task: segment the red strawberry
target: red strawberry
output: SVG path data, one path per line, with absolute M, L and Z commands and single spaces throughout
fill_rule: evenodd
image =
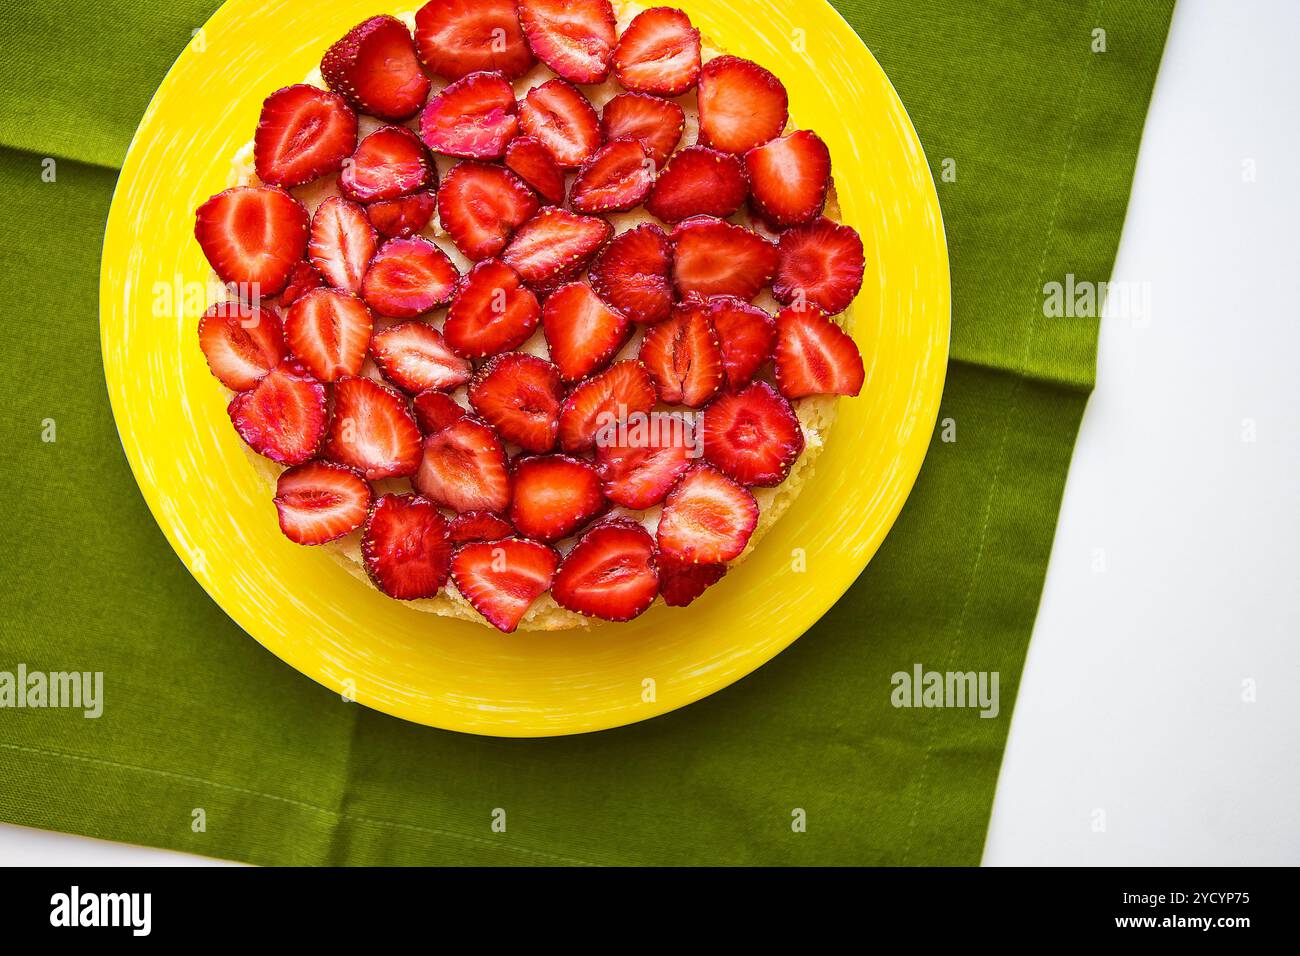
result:
M 560 408 L 564 393 L 559 371 L 548 361 L 526 353 L 511 352 L 495 356 L 478 370 L 468 390 L 469 401 L 480 417 L 495 429 L 503 441 L 519 445 L 526 451 L 536 453 L 547 452 L 555 446 Z
M 242 298 L 251 301 L 280 293 L 286 286 L 297 263 L 303 259 L 308 243 L 309 218 L 306 209 L 284 190 L 273 186 L 248 186 L 229 189 L 210 198 L 196 210 L 195 236 L 213 270 L 223 282 L 240 286 Z
M 421 138 L 432 151 L 449 156 L 489 160 L 501 158 L 519 126 L 518 106 L 511 84 L 500 74 L 483 72 L 470 74 L 452 83 L 431 99 L 421 114 L 420 125 Z
M 489 71 L 500 72 L 513 81 L 531 70 L 535 60 L 524 38 L 513 0 L 430 0 L 417 13 L 415 19 L 415 40 L 420 58 L 432 74 L 454 81 L 474 72 Z
M 529 136 L 517 136 L 507 147 L 504 161 L 506 166 L 515 173 L 540 196 L 545 203 L 553 205 L 563 203 L 565 196 L 565 177 L 547 148 L 536 138 Z
M 617 38 L 615 16 L 609 0 L 518 0 L 519 19 L 529 46 L 536 56 L 559 75 L 575 83 L 591 84 L 603 82 L 609 75 L 611 59 Z
M 501 517 L 490 512 L 479 511 L 459 514 L 454 517 L 450 524 L 449 536 L 453 543 L 461 544 L 473 541 L 494 541 L 513 536 L 516 532 L 512 525 Z
M 695 217 L 680 224 L 673 230 L 674 256 L 673 280 L 678 293 L 683 296 L 693 293 L 703 296 L 731 295 L 747 300 L 752 299 L 771 281 L 777 266 L 777 249 L 775 245 L 744 227 L 708 217 Z
M 297 465 L 314 457 L 326 429 L 327 412 L 325 387 L 310 376 L 296 360 L 288 358 L 268 373 L 250 390 L 237 394 L 228 405 L 228 413 L 241 438 L 256 452 L 280 464 Z
M 412 118 L 428 96 L 430 84 L 417 59 L 411 35 L 404 23 L 393 16 L 376 16 L 360 23 L 330 47 L 321 62 L 321 75 L 331 89 L 347 98 L 357 110 L 388 121 L 399 122 Z
M 203 315 L 198 326 L 200 345 L 210 370 L 225 386 L 235 391 L 243 391 L 253 388 L 259 380 L 279 364 L 287 352 L 279 316 L 275 309 L 268 307 L 253 307 L 238 301 L 228 301 L 212 305 Z
M 377 248 L 376 234 L 363 209 L 357 204 L 333 195 L 322 202 L 313 215 L 308 250 L 311 262 L 319 273 L 335 288 L 352 293 L 359 292 L 364 277 Z
M 447 342 L 456 353 L 469 358 L 482 358 L 517 348 L 530 337 L 540 321 L 541 307 L 534 293 L 525 286 L 520 277 L 511 267 L 496 259 L 488 259 L 479 263 L 462 279 L 447 315 L 443 331 Z
M 422 393 L 430 389 L 447 391 L 465 384 L 471 379 L 472 368 L 469 362 L 451 351 L 440 332 L 423 321 L 407 321 L 392 326 L 375 334 L 371 342 L 371 354 L 384 377 L 407 393 Z
M 676 307 L 670 319 L 649 329 L 641 343 L 639 359 L 646 367 L 655 383 L 660 399 L 667 404 L 681 404 L 696 408 L 703 406 L 718 392 L 724 382 L 723 358 L 718 338 L 704 307 L 697 302 L 688 302 Z
M 810 307 L 805 310 L 785 309 L 777 316 L 776 325 L 779 336 L 775 351 L 776 359 L 775 370 L 778 389 L 788 400 L 816 394 L 858 395 L 861 390 L 865 377 L 862 357 L 853 339 L 818 309 Z
M 287 308 L 293 304 L 298 298 L 315 289 L 323 287 L 325 283 L 320 275 L 309 261 L 303 260 L 296 264 L 291 271 L 289 281 L 280 295 L 279 300 L 282 307 Z
M 691 464 L 694 441 L 693 430 L 687 418 L 674 414 L 644 420 L 660 422 L 656 427 L 641 429 L 631 425 L 621 443 L 597 442 L 596 455 L 604 493 L 612 502 L 634 510 L 643 510 L 661 502 L 679 478 Z
M 724 564 L 697 564 L 680 562 L 661 553 L 656 559 L 660 578 L 660 590 L 666 605 L 672 607 L 686 607 L 725 575 L 728 566 Z
M 779 243 L 779 256 L 772 293 L 784 305 L 793 305 L 797 308 L 812 305 L 831 315 L 844 311 L 858 294 L 863 281 L 865 262 L 862 242 L 857 232 L 850 227 L 822 218 L 784 232 Z
M 443 226 L 464 255 L 476 261 L 499 255 L 517 228 L 535 214 L 539 207 L 536 197 L 513 173 L 500 167 L 474 162 L 463 162 L 456 165 L 447 175 L 439 191 L 440 218 Z
M 598 433 L 611 428 L 621 421 L 627 421 L 632 414 L 648 414 L 655 406 L 656 396 L 653 382 L 644 366 L 639 361 L 629 360 L 616 363 L 599 375 L 583 383 L 570 392 L 561 410 L 559 434 L 560 447 L 567 452 L 585 452 L 596 445 Z
M 418 394 L 412 400 L 413 411 L 418 425 L 424 435 L 429 435 L 441 430 L 467 414 L 466 409 L 444 392 L 432 388 Z
M 396 198 L 436 184 L 436 171 L 431 157 L 418 137 L 406 127 L 385 126 L 365 137 L 358 146 L 350 162 L 346 164 L 339 178 L 339 186 L 344 196 L 358 202 L 367 203 Z
M 654 224 L 647 223 L 617 235 L 602 251 L 591 265 L 589 276 L 592 288 L 606 301 L 633 321 L 644 324 L 653 324 L 665 320 L 670 314 L 675 297 L 668 278 L 672 265 L 672 245 L 662 230 Z
M 640 12 L 625 30 L 613 54 L 613 68 L 619 83 L 627 89 L 667 97 L 680 96 L 696 85 L 701 67 L 701 51 L 700 36 L 685 13 L 675 8 L 657 7 Z
M 529 284 L 542 285 L 574 276 L 581 271 L 612 235 L 612 227 L 603 218 L 582 216 L 554 207 L 546 207 L 519 228 L 501 256 Z
M 655 163 L 641 143 L 628 140 L 614 141 L 601 148 L 579 172 L 570 194 L 570 204 L 574 210 L 586 213 L 598 213 L 629 210 L 641 204 L 649 193 L 655 179 Z
M 366 213 L 372 225 L 379 234 L 386 238 L 408 238 L 424 230 L 432 219 L 437 207 L 435 190 L 421 190 L 410 195 L 372 203 L 366 207 Z
M 553 542 L 570 536 L 606 509 L 606 500 L 601 490 L 601 481 L 595 469 L 589 462 L 562 455 L 519 458 L 514 464 L 513 479 L 513 497 L 509 514 L 510 521 L 522 535 L 546 542 Z
M 437 504 L 459 512 L 480 511 L 505 512 L 511 500 L 511 485 L 506 456 L 500 440 L 491 428 L 477 419 L 466 415 L 425 439 L 422 460 L 413 482 L 417 490 Z
M 284 324 L 285 337 L 290 349 L 318 381 L 330 382 L 360 373 L 373 330 L 373 321 L 370 311 L 360 299 L 348 293 L 323 287 L 297 299 L 288 311 Z
M 564 608 L 585 615 L 612 621 L 628 621 L 640 615 L 652 604 L 659 590 L 653 538 L 641 525 L 626 519 L 610 519 L 589 530 L 561 562 L 551 586 L 552 597 Z
M 303 545 L 317 545 L 339 538 L 359 528 L 366 519 L 371 500 L 371 489 L 367 482 L 354 471 L 343 466 L 323 461 L 312 461 L 286 470 L 279 476 L 274 503 L 277 509 L 281 530 L 293 542 Z
M 432 503 L 415 495 L 386 494 L 375 502 L 365 526 L 362 539 L 362 553 L 367 572 L 378 589 L 390 597 L 401 600 L 433 598 L 448 580 L 452 547 L 448 534 L 448 521 Z
M 287 187 L 299 186 L 340 170 L 357 145 L 357 117 L 340 96 L 310 85 L 300 84 L 283 88 L 270 95 L 264 103 L 254 141 L 254 156 L 257 175 L 265 183 Z
M 520 125 L 524 134 L 540 141 L 562 169 L 576 169 L 589 160 L 601 144 L 601 134 L 597 115 L 589 100 L 578 89 L 560 79 L 554 79 L 530 89 L 520 107 Z
M 742 553 L 757 525 L 759 509 L 753 493 L 708 465 L 696 464 L 678 483 L 668 495 L 658 524 L 657 539 L 660 553 L 679 561 L 696 564 L 715 564 L 733 560 Z
M 661 167 L 676 148 L 683 134 L 685 121 L 683 109 L 677 103 L 644 94 L 626 93 L 614 97 L 604 105 L 601 117 L 601 133 L 606 142 L 624 139 L 639 141 L 655 161 L 657 167 Z
M 789 403 L 769 383 L 757 381 L 737 391 L 723 392 L 703 413 L 703 457 L 732 479 L 748 486 L 774 486 L 783 482 L 804 447 L 804 437 L 798 419 Z
M 784 86 L 772 73 L 752 62 L 733 56 L 721 56 L 703 65 L 699 80 L 698 99 L 701 143 L 729 153 L 744 153 L 773 139 L 783 133 L 788 117 L 788 98 Z
M 742 299 L 728 296 L 718 296 L 705 301 L 706 310 L 720 341 L 727 386 L 736 389 L 748 383 L 773 353 L 777 338 L 776 323 L 770 314 Z
M 631 330 L 631 324 L 627 318 L 600 299 L 585 282 L 573 282 L 552 293 L 544 305 L 542 323 L 551 358 L 566 382 L 577 381 L 604 367 L 625 343 Z
M 677 223 L 693 216 L 704 215 L 724 218 L 736 212 L 744 202 L 748 190 L 743 163 L 738 157 L 702 146 L 691 146 L 674 154 L 659 175 L 645 205 L 650 213 L 667 223 Z
M 429 240 L 418 237 L 388 240 L 378 252 L 365 275 L 361 293 L 367 304 L 381 314 L 397 318 L 413 318 L 447 303 L 455 291 L 460 274 L 445 252 Z
M 503 540 L 471 543 L 458 548 L 453 556 L 451 574 L 458 590 L 475 609 L 496 628 L 505 633 L 513 632 L 535 599 L 549 589 L 560 559 L 556 550 L 537 542 L 516 538 Z
M 323 453 L 328 459 L 357 469 L 370 481 L 415 474 L 420 462 L 422 436 L 401 394 L 389 387 L 367 378 L 349 377 L 335 383 L 333 416 Z
M 812 131 L 802 130 L 773 140 L 746 153 L 744 159 L 750 185 L 750 204 L 755 211 L 771 228 L 780 229 L 810 221 L 820 215 L 824 207 L 830 182 L 831 162 L 829 150 L 823 141 Z

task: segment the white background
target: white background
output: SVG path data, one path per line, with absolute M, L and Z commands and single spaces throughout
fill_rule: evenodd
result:
M 985 864 L 1300 864 L 1300 238 L 1300 2 L 1293 0 L 1179 0 L 1150 111 L 1114 280 L 1149 284 L 1152 305 L 1147 320 L 1103 320 L 1097 386 L 1083 423 L 994 806 Z M 206 863 L 198 857 L 0 825 L 0 863 L 77 865 Z

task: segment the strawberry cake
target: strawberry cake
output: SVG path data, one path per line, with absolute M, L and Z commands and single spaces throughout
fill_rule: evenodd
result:
M 817 133 L 792 124 L 782 81 L 767 68 L 712 47 L 681 10 L 592 0 L 431 0 L 412 15 L 367 18 L 325 50 L 318 72 L 266 97 L 252 142 L 234 159 L 232 185 L 197 209 L 195 234 L 222 294 L 199 320 L 199 344 L 214 375 L 231 393 L 228 416 L 268 481 L 268 511 L 295 544 L 323 546 L 385 595 L 424 610 L 513 630 L 552 630 L 635 618 L 656 602 L 687 606 L 747 555 L 796 496 L 826 440 L 838 396 L 857 396 L 865 381 L 862 357 L 840 323 L 863 283 L 864 254 L 858 233 L 837 220 L 829 150 Z

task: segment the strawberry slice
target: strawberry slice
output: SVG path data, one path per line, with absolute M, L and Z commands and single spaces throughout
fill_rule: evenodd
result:
M 363 138 L 339 177 L 339 186 L 344 196 L 358 202 L 367 203 L 396 198 L 436 184 L 436 170 L 431 157 L 421 141 L 411 130 L 400 126 L 384 126 Z
M 452 546 L 448 536 L 448 521 L 433 504 L 415 495 L 386 494 L 375 502 L 364 529 L 361 548 L 366 570 L 377 588 L 385 594 L 399 600 L 412 600 L 435 597 L 449 577 Z
M 308 241 L 309 219 L 306 209 L 284 190 L 273 186 L 248 186 L 229 189 L 210 198 L 196 210 L 195 237 L 209 263 L 222 282 L 239 286 L 241 296 L 250 302 L 278 294 L 285 288 L 296 265 L 304 258 Z
M 692 293 L 705 297 L 728 295 L 750 300 L 769 284 L 776 270 L 778 254 L 774 244 L 744 227 L 708 217 L 695 217 L 680 224 L 673 230 L 674 256 L 673 280 L 678 293 L 684 297 Z
M 412 400 L 413 411 L 418 425 L 424 435 L 429 435 L 441 430 L 467 414 L 467 410 L 447 394 L 434 388 L 418 393 Z
M 812 306 L 802 311 L 791 309 L 783 310 L 777 317 L 776 326 L 779 337 L 775 349 L 775 375 L 778 388 L 785 397 L 791 400 L 814 394 L 833 394 L 855 396 L 861 391 L 865 376 L 862 357 L 853 339 L 824 313 Z
M 830 183 L 831 159 L 827 146 L 815 132 L 801 129 L 787 136 L 775 139 L 746 153 L 744 159 L 750 185 L 750 204 L 754 211 L 772 228 L 779 229 L 808 222 L 820 216 L 824 207 Z
M 473 373 L 469 362 L 451 351 L 440 332 L 423 321 L 407 321 L 392 326 L 375 334 L 371 342 L 371 354 L 384 377 L 400 389 L 409 393 L 421 393 L 431 390 L 448 391 L 467 383 Z
M 420 116 L 420 137 L 433 152 L 455 157 L 490 160 L 501 158 L 519 126 L 518 106 L 512 85 L 501 74 L 482 72 L 470 74 L 452 83 L 431 99 Z
M 574 83 L 591 84 L 603 82 L 609 75 L 612 56 L 617 39 L 615 15 L 609 0 L 518 0 L 519 20 L 528 44 L 535 56 L 562 77 Z
M 563 80 L 553 79 L 529 90 L 520 108 L 520 125 L 525 135 L 537 139 L 551 154 L 557 165 L 566 170 L 577 169 L 590 159 L 601 144 L 601 134 L 597 115 L 590 102 L 582 92 Z
M 619 422 L 628 422 L 634 414 L 647 415 L 655 406 L 656 396 L 653 380 L 640 361 L 628 360 L 616 363 L 602 373 L 583 383 L 570 392 L 561 409 L 559 433 L 560 447 L 567 452 L 585 452 L 597 445 L 597 434 L 614 428 Z
M 742 553 L 757 525 L 760 508 L 749 490 L 708 465 L 696 464 L 678 483 L 668 495 L 658 524 L 657 537 L 659 551 L 670 559 L 693 564 L 715 564 L 733 560 Z
M 463 254 L 474 262 L 500 255 L 517 228 L 534 215 L 540 207 L 536 197 L 521 180 L 508 170 L 475 162 L 463 162 L 456 165 L 447 175 L 439 191 L 440 218 L 443 226 Z
M 564 392 L 559 371 L 548 361 L 526 353 L 511 352 L 495 356 L 478 370 L 468 390 L 469 401 L 479 416 L 496 430 L 502 440 L 518 445 L 528 452 L 542 453 L 554 447 L 557 435 L 559 414 Z
M 611 98 L 603 107 L 600 127 L 603 138 L 608 142 L 624 139 L 639 141 L 654 160 L 657 167 L 662 167 L 681 139 L 685 124 L 684 112 L 680 105 L 671 101 L 639 93 L 624 93 Z
M 241 392 L 253 388 L 258 381 L 278 365 L 287 353 L 280 318 L 275 309 L 268 307 L 255 307 L 233 300 L 212 305 L 201 318 L 198 327 L 200 345 L 210 370 L 227 388 Z
M 386 238 L 408 238 L 424 230 L 433 218 L 437 206 L 436 193 L 432 190 L 421 190 L 410 195 L 372 203 L 365 208 L 371 224 L 380 235 Z
M 619 622 L 631 620 L 649 608 L 660 590 L 653 539 L 641 525 L 627 519 L 610 519 L 589 530 L 561 562 L 551 586 L 552 595 L 560 606 L 583 615 Z
M 724 381 L 723 357 L 717 335 L 709 319 L 706 308 L 698 302 L 687 302 L 676 307 L 670 319 L 649 329 L 641 343 L 639 359 L 646 367 L 656 386 L 660 400 L 668 404 L 680 404 L 695 408 L 703 406 L 718 392 Z
M 598 441 L 596 447 L 597 465 L 606 497 L 617 504 L 635 510 L 647 509 L 661 502 L 684 472 L 689 468 L 696 448 L 692 429 L 689 420 L 679 415 L 652 418 L 660 424 L 653 428 L 629 427 L 619 442 Z
M 606 500 L 602 492 L 599 475 L 589 462 L 562 455 L 519 458 L 514 464 L 513 479 L 513 497 L 509 513 L 510 521 L 522 535 L 549 543 L 569 537 L 606 509 Z
M 279 477 L 274 500 L 281 530 L 291 541 L 303 545 L 319 545 L 346 535 L 360 527 L 366 519 L 371 502 L 371 489 L 367 482 L 354 471 L 343 466 L 323 461 L 311 461 L 284 471 Z
M 373 318 L 365 303 L 353 295 L 336 289 L 322 288 L 311 292 L 296 300 L 288 311 L 284 324 L 285 337 L 290 349 L 319 382 L 333 382 L 345 376 L 357 375 L 362 368 L 373 330 Z
M 415 15 L 415 41 L 420 58 L 431 73 L 453 81 L 475 72 L 500 72 L 510 79 L 518 79 L 533 67 L 535 60 L 524 38 L 513 0 L 430 0 Z
M 702 146 L 692 146 L 673 154 L 655 182 L 645 206 L 651 214 L 668 223 L 677 223 L 694 216 L 704 215 L 724 218 L 736 212 L 744 202 L 748 191 L 743 162 L 738 157 Z
M 524 285 L 518 273 L 500 260 L 488 259 L 479 263 L 462 279 L 448 312 L 443 332 L 447 342 L 457 354 L 470 358 L 483 358 L 517 348 L 530 337 L 540 321 L 541 307 L 534 293 Z
M 768 142 L 781 134 L 788 120 L 788 97 L 784 86 L 771 72 L 753 62 L 733 56 L 721 56 L 703 65 L 699 79 L 698 100 L 701 143 L 729 153 L 743 153 Z
M 728 566 L 724 564 L 697 564 L 680 562 L 660 553 L 656 558 L 660 579 L 660 591 L 666 605 L 672 607 L 686 607 L 725 575 Z
M 582 216 L 554 207 L 546 207 L 519 228 L 501 256 L 504 262 L 513 268 L 529 285 L 541 285 L 561 281 L 580 273 L 611 237 L 613 229 L 603 218 Z
M 779 242 L 779 256 L 772 293 L 780 303 L 800 308 L 811 304 L 831 316 L 845 311 L 860 291 L 864 275 L 865 262 L 862 242 L 856 230 L 826 218 L 821 218 L 805 225 L 795 227 L 783 233 Z
M 640 12 L 625 30 L 615 49 L 612 60 L 613 71 L 620 84 L 628 90 L 668 97 L 680 96 L 696 85 L 701 70 L 701 52 L 700 35 L 684 12 L 675 8 L 657 7 Z
M 353 294 L 360 292 L 363 279 L 377 248 L 376 234 L 362 207 L 338 196 L 331 196 L 321 203 L 312 216 L 308 252 L 311 262 L 320 275 L 333 287 Z
M 291 306 L 296 300 L 312 290 L 323 287 L 325 283 L 320 275 L 309 261 L 303 260 L 296 263 L 291 271 L 289 280 L 279 297 L 280 305 L 285 308 Z
M 449 302 L 455 291 L 460 274 L 446 253 L 431 241 L 418 237 L 388 240 L 375 256 L 365 276 L 361 294 L 368 305 L 381 314 L 397 318 L 413 318 Z
M 655 324 L 669 317 L 675 297 L 668 277 L 672 267 L 672 245 L 662 229 L 650 222 L 615 236 L 595 259 L 589 271 L 591 286 L 605 301 L 634 321 L 643 324 Z
M 336 382 L 333 392 L 334 402 L 333 415 L 323 454 L 330 460 L 355 468 L 371 481 L 414 474 L 420 462 L 422 436 L 401 394 L 388 386 L 367 378 L 349 377 Z
M 587 213 L 598 213 L 630 210 L 644 201 L 655 181 L 655 163 L 641 143 L 627 140 L 613 142 L 601 148 L 580 170 L 570 194 L 570 204 L 575 211 Z
M 727 386 L 735 390 L 749 382 L 768 359 L 772 357 L 777 337 L 776 323 L 770 314 L 742 299 L 722 295 L 705 301 L 706 310 L 720 341 Z
M 357 110 L 391 122 L 402 122 L 414 116 L 429 94 L 430 82 L 420 66 L 410 32 L 403 22 L 392 16 L 383 15 L 370 18 L 357 25 L 329 48 L 321 62 L 321 76 L 331 89 L 345 97 Z
M 626 342 L 631 330 L 631 323 L 625 316 L 605 303 L 585 282 L 575 282 L 564 286 L 550 295 L 543 308 L 542 324 L 551 358 L 567 383 L 585 378 L 606 365 Z
M 549 589 L 560 559 L 556 550 L 537 542 L 514 538 L 504 540 L 471 543 L 458 548 L 452 558 L 451 574 L 458 590 L 485 619 L 503 633 L 512 633 L 536 598 Z
M 342 97 L 314 86 L 300 84 L 283 88 L 271 94 L 264 102 L 254 140 L 254 159 L 258 177 L 265 183 L 287 187 L 303 185 L 328 174 L 338 172 L 356 147 L 358 123 L 356 116 Z
M 325 386 L 314 380 L 296 360 L 289 357 L 268 373 L 250 390 L 238 394 L 229 402 L 228 413 L 240 437 L 258 454 L 285 465 L 300 464 L 314 457 L 326 429 L 327 413 Z
M 804 447 L 804 437 L 798 419 L 788 401 L 766 382 L 756 381 L 735 392 L 723 392 L 703 413 L 703 452 L 706 460 L 732 479 L 747 486 L 774 486 L 783 482 Z
M 507 148 L 504 160 L 506 166 L 515 173 L 538 194 L 544 203 L 554 205 L 564 202 L 566 188 L 564 173 L 555 162 L 549 150 L 537 138 L 521 135 L 512 140 Z
M 461 544 L 473 541 L 495 541 L 515 535 L 515 529 L 503 518 L 490 512 L 478 511 L 455 515 L 450 524 L 449 536 L 453 543 Z
M 505 451 L 496 433 L 480 420 L 466 415 L 424 440 L 423 456 L 413 483 L 418 491 L 435 503 L 461 513 L 475 511 L 505 512 L 511 500 L 511 483 Z

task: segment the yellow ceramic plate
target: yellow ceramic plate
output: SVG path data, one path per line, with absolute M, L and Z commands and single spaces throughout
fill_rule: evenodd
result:
M 150 508 L 181 559 L 226 612 L 265 647 L 312 679 L 386 713 L 436 727 L 498 736 L 541 736 L 587 732 L 636 722 L 692 703 L 745 676 L 791 644 L 842 595 L 872 557 L 900 511 L 922 464 L 939 407 L 949 339 L 949 282 L 944 235 L 933 182 L 914 129 L 883 71 L 850 27 L 823 0 L 677 0 L 704 34 L 728 51 L 770 67 L 787 85 L 793 122 L 818 131 L 831 148 L 842 218 L 861 232 L 869 261 L 862 293 L 848 315 L 868 371 L 862 396 L 843 400 L 815 475 L 751 557 L 687 610 L 656 607 L 632 623 L 565 632 L 500 635 L 489 628 L 411 610 L 356 579 L 326 554 L 294 545 L 281 536 L 266 484 L 255 473 L 225 412 L 227 394 L 209 374 L 195 337 L 208 267 L 192 236 L 194 208 L 227 184 L 231 157 L 251 137 L 264 95 L 307 75 L 331 42 L 360 20 L 384 10 L 372 0 L 229 0 L 177 60 L 148 108 L 122 170 L 107 227 L 101 277 L 101 335 L 108 390 L 126 454 Z

